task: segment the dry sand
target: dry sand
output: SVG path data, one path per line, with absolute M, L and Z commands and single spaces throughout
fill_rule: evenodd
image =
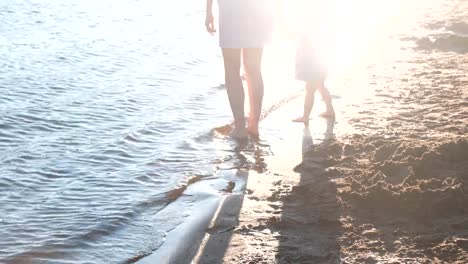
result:
M 265 172 L 250 174 L 244 196 L 233 196 L 234 204 L 224 206 L 208 231 L 208 236 L 195 262 L 202 263 L 468 263 L 468 56 L 466 46 L 460 44 L 466 37 L 440 36 L 434 40 L 422 39 L 418 41 L 408 40 L 418 44 L 407 51 L 413 55 L 405 61 L 397 61 L 384 65 L 367 65 L 369 85 L 374 86 L 375 94 L 359 105 L 349 106 L 339 116 L 334 136 L 304 151 L 303 160 L 284 170 L 269 169 Z M 468 31 L 468 24 L 454 19 L 449 26 Z M 345 133 L 336 130 L 346 126 L 353 127 Z M 278 161 L 266 158 L 265 162 L 270 165 Z M 438 26 L 434 21 L 427 26 Z

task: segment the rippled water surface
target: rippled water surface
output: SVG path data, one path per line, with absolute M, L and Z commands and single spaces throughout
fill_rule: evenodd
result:
M 31 259 L 60 260 L 64 259 L 107 263 L 126 260 L 155 249 L 161 243 L 165 233 L 181 220 L 165 219 L 157 214 L 168 202 L 168 193 L 193 175 L 205 175 L 209 172 L 214 155 L 204 141 L 209 135 L 211 128 L 229 120 L 224 91 L 220 86 L 222 76 L 218 71 L 220 61 L 216 51 L 216 40 L 198 37 L 202 31 L 199 13 L 202 7 L 194 1 L 89 1 L 69 1 L 47 0 L 13 1 L 8 0 L 0 2 L 0 33 L 0 129 L 0 259 L 12 262 Z M 219 77 L 207 77 L 210 73 Z

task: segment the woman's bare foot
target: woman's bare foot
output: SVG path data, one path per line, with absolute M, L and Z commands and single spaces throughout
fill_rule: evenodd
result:
M 298 117 L 300 118 L 293 119 L 293 122 L 305 123 L 303 124 L 307 125 L 309 124 L 309 118 L 302 117 Z
M 335 116 L 335 112 L 333 111 L 328 111 L 324 112 L 318 115 L 321 117 L 326 118 L 334 118 Z
M 231 138 L 236 139 L 246 139 L 248 136 L 247 130 L 244 128 L 240 129 L 236 128 L 235 127 L 229 135 Z
M 250 125 L 247 129 L 248 134 L 255 139 L 258 139 L 259 137 L 259 131 L 258 127 L 251 126 Z

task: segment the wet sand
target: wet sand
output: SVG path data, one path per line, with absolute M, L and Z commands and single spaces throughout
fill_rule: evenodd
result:
M 240 215 L 227 211 L 218 218 L 217 225 L 210 228 L 210 241 L 200 254 L 199 263 L 464 263 L 468 262 L 468 166 L 468 140 L 466 133 L 468 114 L 466 80 L 464 85 L 452 87 L 451 92 L 435 87 L 426 89 L 432 94 L 430 98 L 419 100 L 416 93 L 404 98 L 392 98 L 393 103 L 408 100 L 414 107 L 387 119 L 382 124 L 393 124 L 375 128 L 372 134 L 359 133 L 337 136 L 312 147 L 305 151 L 302 162 L 291 168 L 291 172 L 273 169 L 263 174 L 250 173 L 248 180 Z M 375 116 L 363 114 L 362 118 L 370 122 Z M 362 125 L 362 121 L 348 120 L 353 125 Z M 430 99 L 438 97 L 445 100 Z
M 302 97 L 291 97 L 270 110 L 261 124 L 262 140 L 250 150 L 236 153 L 243 166 L 235 166 L 226 172 L 232 174 L 232 181 L 224 188 L 218 188 L 221 195 L 211 219 L 196 227 L 196 232 L 173 244 L 173 252 L 160 259 L 157 252 L 140 263 L 468 263 L 468 76 L 468 56 L 466 46 L 468 27 L 466 1 L 440 2 L 440 6 L 435 5 L 424 11 L 423 25 L 418 25 L 418 32 L 403 33 L 398 32 L 378 45 L 376 50 L 367 50 L 371 59 L 363 60 L 359 70 L 346 76 L 330 76 L 337 117 L 335 121 L 316 117 L 321 106 L 315 108 L 309 129 L 290 121 L 302 110 Z M 266 76 L 266 87 L 274 91 L 295 85 Z M 177 242 L 192 251 L 177 252 Z
M 269 170 L 262 173 L 250 172 L 242 199 L 240 214 L 228 209 L 214 221 L 208 241 L 199 250 L 195 263 L 468 263 L 468 97 L 468 56 L 459 44 L 461 36 L 454 42 L 449 42 L 450 36 L 429 42 L 423 39 L 407 50 L 412 55 L 404 60 L 395 60 L 386 64 L 367 64 L 366 84 L 372 88 L 372 96 L 364 95 L 365 99 L 360 104 L 346 104 L 339 100 L 337 123 L 329 123 L 321 142 L 315 143 L 306 128 L 301 136 L 285 116 L 293 117 L 287 106 L 267 117 L 265 126 L 273 125 L 287 131 L 296 130 L 280 143 L 272 143 L 273 156 L 264 158 Z M 468 29 L 467 23 L 454 22 L 453 27 Z M 314 117 L 310 128 L 324 121 Z M 287 104 L 300 106 L 302 102 L 298 99 Z M 302 135 L 302 146 L 297 142 Z

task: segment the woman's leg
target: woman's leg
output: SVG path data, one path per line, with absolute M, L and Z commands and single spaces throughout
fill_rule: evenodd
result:
M 245 96 L 240 75 L 241 55 L 241 49 L 233 49 L 223 48 L 222 50 L 224 61 L 225 75 L 225 79 L 226 87 L 230 104 L 234 119 L 235 127 L 231 135 L 232 137 L 239 138 L 243 138 L 247 137 L 247 132 L 245 126 L 244 104 L 244 100 Z
M 246 48 L 242 49 L 243 61 L 244 69 L 246 74 L 246 78 L 247 82 L 249 95 L 250 111 L 247 129 L 250 135 L 257 137 L 259 136 L 259 129 L 258 129 L 262 107 L 262 104 L 264 92 L 264 85 L 262 76 L 261 71 L 261 67 L 263 48 Z

